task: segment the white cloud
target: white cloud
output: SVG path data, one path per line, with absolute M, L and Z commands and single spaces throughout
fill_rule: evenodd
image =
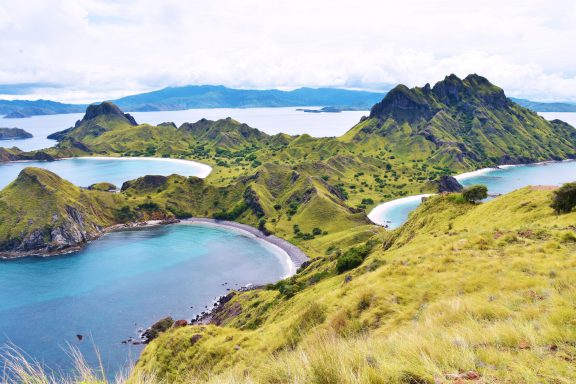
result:
M 401 82 L 413 86 L 436 81 L 453 72 L 462 76 L 473 72 L 485 75 L 512 95 L 540 99 L 576 99 L 576 80 L 575 55 L 571 45 L 576 37 L 576 3 L 571 0 L 526 0 L 467 2 L 457 0 L 357 1 L 327 0 L 165 0 L 28 0 L 18 1 L 0 0 L 0 83 L 43 83 L 62 84 L 63 88 L 43 90 L 37 95 L 75 101 L 91 101 L 172 85 L 195 84 L 221 84 L 238 87 L 257 88 L 311 86 L 336 86 L 374 89 Z

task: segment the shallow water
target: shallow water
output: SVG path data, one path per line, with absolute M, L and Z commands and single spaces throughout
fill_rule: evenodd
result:
M 145 175 L 165 175 L 178 174 L 184 176 L 206 177 L 210 172 L 210 166 L 192 161 L 172 160 L 167 159 L 131 158 L 71 158 L 51 162 L 33 161 L 0 163 L 0 190 L 16 178 L 21 170 L 27 167 L 40 167 L 51 171 L 63 178 L 81 187 L 85 187 L 98 182 L 110 182 L 120 188 L 124 181 L 132 180 Z
M 467 177 L 457 177 L 462 185 L 467 186 L 478 184 L 483 184 L 487 186 L 490 194 L 503 194 L 530 185 L 560 185 L 567 182 L 576 181 L 576 161 L 568 161 L 506 167 L 499 169 L 493 169 Z M 388 202 L 374 208 L 369 216 L 372 221 L 381 225 L 387 225 L 391 229 L 399 227 L 407 220 L 410 213 L 420 205 L 422 199 L 408 199 L 403 201 Z
M 295 110 L 300 107 L 286 107 L 284 108 L 257 108 L 235 109 L 226 108 L 204 109 L 195 109 L 179 111 L 139 112 L 131 113 L 139 123 L 159 124 L 165 122 L 173 122 L 178 126 L 185 122 L 195 122 L 203 118 L 214 120 L 229 117 L 273 135 L 281 132 L 293 135 L 307 133 L 314 137 L 335 136 L 342 135 L 357 123 L 363 115 L 367 115 L 369 111 L 345 111 L 338 113 L 308 113 Z M 58 115 L 36 116 L 23 119 L 8 119 L 0 118 L 0 127 L 15 127 L 22 128 L 35 135 L 31 139 L 0 141 L 0 147 L 10 147 L 15 146 L 27 151 L 47 148 L 56 145 L 55 140 L 49 140 L 45 137 L 50 134 L 73 126 L 77 120 L 82 118 L 84 114 L 62 114 Z M 314 109 L 319 107 L 302 107 L 303 108 Z
M 250 284 L 262 284 L 279 280 L 287 274 L 286 256 L 283 252 L 255 237 L 224 228 L 198 224 L 182 224 L 112 233 L 90 244 L 82 251 L 69 255 L 46 258 L 27 258 L 0 262 L 0 345 L 10 342 L 53 369 L 68 369 L 70 361 L 65 352 L 68 344 L 79 348 L 88 357 L 90 364 L 96 364 L 94 346 L 99 349 L 108 374 L 112 375 L 140 354 L 142 347 L 121 344 L 121 340 L 137 336 L 138 328 L 145 328 L 164 316 L 170 315 L 177 319 L 189 319 L 211 305 L 215 297 L 225 294 L 228 287 L 237 288 Z M 76 334 L 84 335 L 84 341 L 77 341 Z

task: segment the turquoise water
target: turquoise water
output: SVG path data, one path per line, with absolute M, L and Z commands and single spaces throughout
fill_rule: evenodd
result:
M 487 186 L 490 194 L 497 195 L 507 193 L 520 188 L 530 185 L 560 185 L 567 182 L 576 181 L 576 161 L 569 161 L 565 162 L 558 162 L 507 167 L 500 169 L 494 169 L 487 172 L 469 177 L 459 178 L 460 183 L 466 186 L 477 184 L 483 184 Z M 396 201 L 385 203 L 375 208 L 369 215 L 370 219 L 374 222 L 381 225 L 386 225 L 391 229 L 396 228 L 403 224 L 407 219 L 410 213 L 420 205 L 421 200 L 420 198 L 403 201 Z
M 120 188 L 123 182 L 147 175 L 164 175 L 177 174 L 185 176 L 191 176 L 206 177 L 210 170 L 209 166 L 191 161 L 184 161 L 161 159 L 122 159 L 106 158 L 102 159 L 94 158 L 74 158 L 48 162 L 33 161 L 29 162 L 14 162 L 0 163 L 0 189 L 5 187 L 17 177 L 20 171 L 26 167 L 38 167 L 50 170 L 65 179 L 79 186 L 85 187 L 98 182 L 110 182 Z
M 0 345 L 10 342 L 53 369 L 67 370 L 70 361 L 66 353 L 68 343 L 77 347 L 87 356 L 90 363 L 96 365 L 94 346 L 99 349 L 108 374 L 112 375 L 140 354 L 142 346 L 121 344 L 122 340 L 137 336 L 138 328 L 145 328 L 164 316 L 170 315 L 177 319 L 189 319 L 211 305 L 215 297 L 225 294 L 228 287 L 237 288 L 250 284 L 262 284 L 279 280 L 286 275 L 285 258 L 278 250 L 256 238 L 223 228 L 200 224 L 182 224 L 161 227 L 111 233 L 88 245 L 83 251 L 63 256 L 0 261 Z M 83 334 L 86 338 L 80 342 L 75 334 Z

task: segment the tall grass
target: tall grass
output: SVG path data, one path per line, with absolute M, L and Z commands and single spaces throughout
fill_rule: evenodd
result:
M 0 348 L 0 383 L 5 384 L 117 384 L 164 384 L 152 374 L 137 373 L 131 376 L 131 366 L 117 373 L 112 382 L 108 379 L 98 351 L 95 349 L 98 361 L 98 367 L 90 366 L 78 348 L 68 345 L 67 354 L 71 360 L 72 366 L 71 372 L 66 373 L 59 371 L 55 371 L 36 360 L 14 345 L 10 344 Z

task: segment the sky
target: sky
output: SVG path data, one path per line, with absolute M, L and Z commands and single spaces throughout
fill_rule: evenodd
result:
M 0 0 L 0 98 L 29 99 L 46 98 L 67 102 L 92 102 L 172 86 L 195 84 L 210 84 L 253 89 L 290 89 L 302 86 L 386 90 L 399 83 L 414 86 L 437 82 L 450 73 L 463 77 L 470 73 L 479 73 L 506 90 L 507 95 L 543 101 L 576 100 L 576 0 L 493 0 L 473 1 L 451 0 L 345 0 L 9 0 Z

